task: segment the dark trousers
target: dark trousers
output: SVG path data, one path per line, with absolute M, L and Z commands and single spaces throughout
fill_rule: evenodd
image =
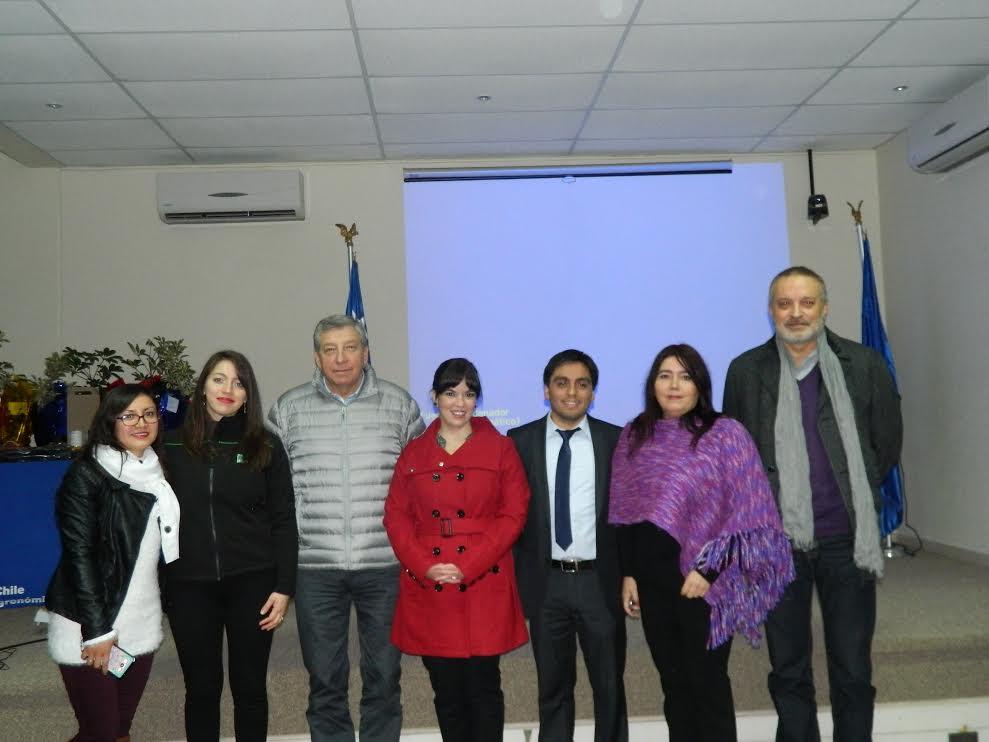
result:
M 599 575 L 592 571 L 569 573 L 553 570 L 547 577 L 546 592 L 540 607 L 530 618 L 530 633 L 538 680 L 539 736 L 545 742 L 569 742 L 573 740 L 575 720 L 574 688 L 576 681 L 576 648 L 579 641 L 593 694 L 595 726 L 595 742 L 625 742 L 628 738 L 628 726 L 623 677 L 626 652 L 626 640 L 624 614 L 619 617 L 614 609 L 621 600 L 617 584 L 613 595 L 604 595 Z
M 121 679 L 109 674 L 105 675 L 87 665 L 77 666 L 59 665 L 62 678 L 80 730 L 69 742 L 111 742 L 129 735 L 131 724 L 149 677 L 153 660 L 153 654 L 139 655 Z
M 815 551 L 793 553 L 796 575 L 780 602 L 767 618 L 766 635 L 772 668 L 769 678 L 769 689 L 778 713 L 777 742 L 820 742 L 812 667 L 811 604 L 815 584 L 821 607 L 834 729 L 833 742 L 867 742 L 871 740 L 875 689 L 872 685 L 871 646 L 876 617 L 876 583 L 854 564 L 852 537 L 822 539 Z
M 297 578 L 296 613 L 303 659 L 310 678 L 310 691 L 307 718 L 313 742 L 354 742 L 354 728 L 348 704 L 349 659 L 348 654 L 348 634 L 352 604 L 356 610 L 362 685 L 359 734 L 361 742 L 399 742 L 402 718 L 400 678 L 400 651 L 389 641 L 399 582 L 399 568 L 393 567 L 351 570 L 329 569 L 300 569 Z
M 224 683 L 222 661 L 224 632 L 227 640 L 228 673 L 234 708 L 235 735 L 238 742 L 264 741 L 267 735 L 268 709 L 266 677 L 273 632 L 259 629 L 260 611 L 273 590 L 274 574 L 270 569 L 224 578 L 218 582 L 170 581 L 167 588 L 168 616 L 185 682 L 185 730 L 189 742 L 217 742 L 220 731 L 220 700 Z
M 731 640 L 711 651 L 706 648 L 710 621 L 710 608 L 702 598 L 688 599 L 678 595 L 682 579 L 675 565 L 667 565 L 660 573 L 676 575 L 673 579 L 655 581 L 640 578 L 637 582 L 643 628 L 654 662 L 659 672 L 664 696 L 664 713 L 669 730 L 669 742 L 733 742 L 737 739 L 731 683 L 727 673 Z
M 446 742 L 502 742 L 504 726 L 504 697 L 501 689 L 499 664 L 500 655 L 464 658 L 422 657 L 423 663 L 429 674 L 434 694 L 434 704 L 442 738 Z

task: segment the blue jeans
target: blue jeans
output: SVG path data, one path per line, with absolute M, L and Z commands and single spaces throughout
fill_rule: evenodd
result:
M 822 539 L 815 551 L 793 551 L 797 577 L 766 620 L 766 635 L 772 670 L 769 676 L 769 689 L 778 713 L 777 742 L 820 742 L 811 659 L 812 653 L 811 614 L 812 593 L 816 584 L 822 615 L 834 729 L 833 742 L 870 742 L 872 730 L 875 689 L 872 685 L 871 646 L 876 617 L 876 581 L 854 564 L 852 536 Z
M 363 687 L 360 705 L 360 742 L 398 742 L 402 723 L 400 688 L 400 652 L 389 640 L 398 588 L 398 565 L 393 567 L 352 570 L 328 569 L 300 569 L 297 576 L 296 613 L 303 659 L 310 676 L 310 691 L 307 718 L 313 742 L 354 742 L 354 727 L 348 704 L 349 659 L 348 654 L 348 630 L 352 603 L 356 610 L 360 651 L 360 669 Z

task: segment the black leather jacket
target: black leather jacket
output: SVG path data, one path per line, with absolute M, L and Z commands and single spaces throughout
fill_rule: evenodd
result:
M 62 548 L 62 553 L 46 592 L 46 606 L 48 610 L 81 624 L 83 640 L 89 640 L 109 632 L 123 602 L 155 499 L 153 495 L 135 490 L 106 473 L 98 463 L 88 458 L 74 461 L 66 473 L 56 495 L 55 515 Z

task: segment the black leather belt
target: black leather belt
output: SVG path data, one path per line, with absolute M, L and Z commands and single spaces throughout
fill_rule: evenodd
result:
M 595 560 L 550 560 L 551 567 L 558 569 L 566 573 L 577 573 L 594 569 Z

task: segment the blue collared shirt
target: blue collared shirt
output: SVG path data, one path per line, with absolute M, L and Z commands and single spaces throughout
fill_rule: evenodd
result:
M 557 431 L 557 426 L 548 414 L 546 421 L 546 458 L 551 537 L 551 558 L 559 560 L 590 560 L 596 558 L 596 528 L 595 465 L 593 444 L 586 415 L 579 424 L 580 430 L 571 437 L 570 508 L 573 543 L 565 551 L 555 542 L 555 487 L 557 460 L 562 446 L 562 437 Z

